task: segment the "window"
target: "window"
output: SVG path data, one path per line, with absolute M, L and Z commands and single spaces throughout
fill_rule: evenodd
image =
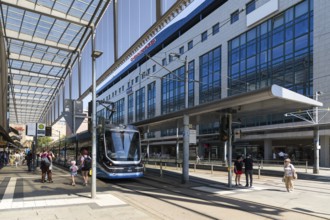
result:
M 253 90 L 262 88 L 271 84 L 277 84 L 284 87 L 307 96 L 312 96 L 313 86 L 311 79 L 313 78 L 313 62 L 309 62 L 313 56 L 313 39 L 309 36 L 313 36 L 313 30 L 310 24 L 313 20 L 313 9 L 306 7 L 311 1 L 305 0 L 293 7 L 277 15 L 277 16 L 267 20 L 257 26 L 229 41 L 228 50 L 228 96 L 247 92 Z
M 113 115 L 112 118 L 112 122 L 116 124 L 123 124 L 124 122 L 124 113 L 125 105 L 124 98 L 121 99 L 115 103 L 116 109 L 116 110 Z
M 163 77 L 162 82 L 162 101 L 161 99 L 162 105 L 162 114 L 164 114 L 184 109 L 185 105 L 185 82 L 181 80 L 180 81 L 176 80 L 172 80 L 177 78 L 175 76 L 181 77 L 179 78 L 184 78 L 185 70 L 184 66 L 183 66 L 170 73 Z
M 179 48 L 179 53 L 180 55 L 184 54 L 184 46 L 183 46 Z
M 208 102 L 222 98 L 221 97 L 221 47 L 217 47 L 211 51 L 201 56 L 200 57 L 199 59 L 200 83 L 201 81 L 199 95 L 200 93 L 200 104 Z
M 207 35 L 208 37 L 207 32 L 208 31 L 206 31 L 202 33 L 201 36 L 201 42 L 205 41 L 206 39 L 207 41 Z
M 169 62 L 170 64 L 173 60 L 173 57 L 170 53 L 169 55 Z
M 246 14 L 248 14 L 255 10 L 256 8 L 256 2 L 257 1 L 254 0 L 250 1 L 250 2 L 246 4 Z
M 193 41 L 189 41 L 188 44 L 188 50 L 191 50 L 193 47 Z
M 140 121 L 145 119 L 145 89 L 144 87 L 136 91 L 135 98 L 136 96 L 135 110 L 136 108 L 136 121 Z
M 147 108 L 147 117 L 150 118 L 154 117 L 155 116 L 156 104 L 156 91 L 155 82 L 151 82 L 153 83 L 148 84 L 147 91 L 148 99 Z
M 166 58 L 162 59 L 162 65 L 165 66 L 166 66 L 167 62 L 166 63 Z
M 127 104 L 128 108 L 128 112 L 127 110 L 128 114 L 128 123 L 132 123 L 133 121 L 134 113 L 133 98 L 133 94 L 132 94 L 128 96 L 128 106 Z
M 231 14 L 231 24 L 232 24 L 237 21 L 239 20 L 239 10 L 235 11 L 235 12 Z
M 219 23 L 215 24 L 212 28 L 212 34 L 214 35 L 219 32 L 220 28 Z
M 139 81 L 139 77 L 138 75 L 135 79 L 135 83 L 138 83 Z
M 156 70 L 156 65 L 153 65 L 152 70 L 154 73 Z

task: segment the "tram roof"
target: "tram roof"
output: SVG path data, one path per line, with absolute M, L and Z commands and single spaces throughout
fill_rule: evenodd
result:
M 320 107 L 324 104 L 320 102 L 300 94 L 274 84 L 274 85 L 257 90 L 227 97 L 222 99 L 199 105 L 191 108 L 178 111 L 134 123 L 132 124 L 139 127 L 157 124 L 175 120 L 183 117 L 183 113 L 192 116 L 200 115 L 213 112 L 221 114 L 224 113 L 231 113 L 235 115 L 235 117 L 252 116 L 257 114 L 266 113 L 270 114 L 293 111 L 297 111 L 314 107 Z

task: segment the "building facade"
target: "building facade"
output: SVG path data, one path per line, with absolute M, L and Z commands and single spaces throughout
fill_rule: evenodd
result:
M 116 103 L 116 111 L 111 119 L 115 123 L 132 124 L 162 115 L 166 116 L 173 112 L 185 109 L 185 86 L 188 85 L 188 108 L 266 87 L 275 84 L 323 102 L 325 107 L 330 106 L 330 92 L 327 83 L 330 79 L 327 55 L 329 50 L 330 17 L 327 12 L 330 7 L 330 2 L 325 0 L 246 0 L 244 1 L 203 1 L 190 5 L 139 51 L 131 57 L 131 63 L 98 90 L 98 99 Z M 315 123 L 310 123 L 302 118 L 286 117 L 280 106 L 273 106 L 279 110 L 275 115 L 256 111 L 255 116 L 243 117 L 233 124 L 235 137 L 234 142 L 234 156 L 248 153 L 266 160 L 277 158 L 280 151 L 299 161 L 308 161 L 311 166 L 313 164 L 314 136 Z M 162 155 L 162 157 L 182 157 L 182 119 L 173 119 L 169 117 L 167 121 L 154 125 L 146 126 L 143 131 L 143 144 L 149 155 Z M 197 143 L 190 146 L 190 156 L 193 157 L 197 154 L 205 159 L 221 160 L 226 158 L 225 144 L 219 140 L 220 117 L 218 112 L 213 114 L 201 114 L 191 119 L 191 128 L 197 131 Z M 320 165 L 330 167 L 329 120 L 326 109 L 319 109 L 320 152 Z M 98 106 L 98 115 L 109 116 L 102 106 Z M 301 112 L 309 109 L 296 109 Z M 188 82 L 184 82 L 187 74 Z M 312 117 L 316 116 L 313 110 Z

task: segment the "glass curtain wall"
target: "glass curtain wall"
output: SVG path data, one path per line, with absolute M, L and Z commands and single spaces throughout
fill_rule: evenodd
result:
M 164 76 L 162 80 L 162 114 L 165 114 L 183 109 L 184 109 L 185 105 L 185 93 L 184 70 L 184 66 L 182 66 L 171 73 Z
M 199 57 L 200 69 L 200 104 L 212 101 L 221 98 L 221 47 L 217 47 L 211 51 Z
M 136 107 L 136 119 L 134 120 L 139 121 L 146 119 L 145 118 L 145 89 L 144 87 L 136 91 L 135 103 Z
M 257 89 L 268 86 L 272 84 L 277 84 L 284 87 L 307 96 L 312 96 L 313 86 L 312 58 L 313 54 L 313 1 L 306 0 L 301 3 L 293 7 L 230 41 L 229 42 L 228 64 L 229 68 L 228 91 L 229 96 Z
M 114 124 L 124 124 L 125 105 L 125 99 L 123 98 L 119 100 L 115 103 L 115 111 L 113 115 L 113 119 L 112 120 Z
M 132 45 L 155 23 L 156 19 L 156 1 L 142 0 L 135 0 L 133 1 L 118 1 L 118 55 L 120 56 Z
M 229 41 L 228 76 L 228 94 L 229 96 L 246 92 L 261 88 L 275 84 L 279 85 L 309 97 L 313 97 L 313 0 L 306 0 L 302 2 L 243 34 Z M 289 119 L 284 117 L 282 113 L 270 115 L 258 115 L 248 118 L 241 118 L 242 122 L 241 127 L 267 125 L 297 121 L 300 119 Z
M 157 83 L 153 82 L 149 84 L 148 85 L 147 91 L 148 95 L 148 100 L 147 118 L 151 118 L 155 116 L 156 108 L 156 84 Z
M 134 118 L 134 111 L 133 98 L 133 94 L 129 94 L 131 95 L 128 95 L 128 113 L 127 120 L 128 118 L 128 123 L 132 123 Z

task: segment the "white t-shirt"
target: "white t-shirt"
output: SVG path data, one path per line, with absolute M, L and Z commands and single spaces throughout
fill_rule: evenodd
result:
M 285 176 L 289 176 L 293 177 L 293 174 L 295 170 L 294 166 L 291 164 L 287 165 L 289 166 L 284 167 L 284 174 Z

